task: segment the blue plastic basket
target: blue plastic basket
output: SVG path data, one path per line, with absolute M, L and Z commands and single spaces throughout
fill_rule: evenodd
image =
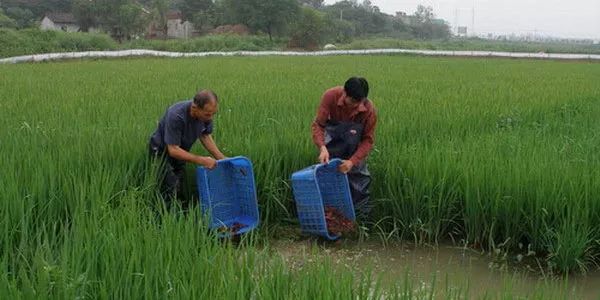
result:
M 200 196 L 200 203 L 203 214 L 209 218 L 210 229 L 217 229 L 225 226 L 228 228 L 236 222 L 247 226 L 240 229 L 236 234 L 245 233 L 257 227 L 259 222 L 259 215 L 256 192 L 252 163 L 246 157 L 235 157 L 217 161 L 217 166 L 214 170 L 209 170 L 203 167 L 198 167 L 196 174 L 197 185 Z M 229 236 L 230 232 L 223 232 L 219 236 Z
M 329 206 L 334 208 L 341 212 L 345 217 L 353 221 L 356 219 L 347 176 L 337 170 L 338 166 L 342 163 L 340 159 L 335 159 L 326 164 L 321 164 L 312 166 L 296 172 L 292 176 L 292 185 L 299 219 L 302 231 L 306 233 L 319 235 L 331 240 L 339 239 L 339 235 L 331 235 L 328 231 L 325 216 L 325 207 Z

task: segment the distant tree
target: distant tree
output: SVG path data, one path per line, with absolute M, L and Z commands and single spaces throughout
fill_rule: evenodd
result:
M 360 8 L 361 6 L 362 8 L 368 10 L 366 11 L 371 11 L 373 10 L 373 6 L 371 1 L 369 0 L 362 0 L 364 1 L 360 4 Z
M 131 2 L 133 3 L 127 3 L 119 7 L 117 15 L 118 15 L 118 25 L 117 23 L 119 42 L 123 39 L 130 39 L 135 36 L 141 35 L 145 30 L 146 24 L 147 26 L 149 20 L 149 16 L 143 14 L 143 10 L 141 5 Z
M 45 13 L 50 12 L 69 12 L 71 7 L 71 0 L 2 0 L 0 6 L 5 9 L 6 15 L 9 8 L 19 8 L 29 10 L 33 15 L 32 19 L 37 20 L 41 19 Z
M 183 15 L 186 20 L 193 21 L 196 15 L 201 14 L 205 15 L 209 12 L 214 9 L 214 2 L 211 0 L 183 0 L 178 4 L 178 8 L 182 11 Z
M 402 19 L 398 18 L 392 18 L 390 21 L 392 28 L 393 31 L 402 32 L 408 32 L 410 29 L 408 25 Z
M 335 18 L 348 21 L 354 23 L 355 34 L 360 36 L 363 35 L 378 34 L 383 33 L 386 27 L 387 19 L 385 14 L 381 13 L 377 7 L 372 5 L 372 3 L 368 0 L 363 1 L 359 5 L 357 1 L 346 1 L 348 0 L 338 2 L 323 9 L 329 16 L 329 18 Z
M 435 39 L 447 39 L 451 37 L 452 35 L 449 25 L 445 22 L 436 22 L 432 24 L 432 38 Z
M 17 26 L 17 22 L 8 16 L 4 14 L 4 11 L 1 7 L 0 10 L 0 28 L 16 28 Z
M 123 41 L 125 39 L 130 39 L 134 36 L 140 34 L 144 31 L 150 16 L 145 16 L 142 6 L 133 0 L 90 0 L 94 2 L 95 10 L 97 13 L 99 23 L 111 36 L 119 41 Z
M 435 16 L 433 12 L 433 8 L 431 7 L 426 7 L 422 5 L 418 5 L 417 10 L 414 15 L 418 23 L 423 23 L 421 24 L 427 23 L 431 23 Z
M 23 28 L 32 27 L 36 21 L 35 16 L 31 10 L 25 8 L 15 7 L 11 7 L 6 10 L 6 16 L 15 21 L 17 25 L 17 28 Z
M 0 28 L 16 28 L 17 26 L 17 22 L 4 14 L 4 12 L 0 7 Z
M 405 19 L 389 15 L 386 16 L 385 35 L 395 38 L 404 39 L 410 39 L 414 38 L 411 28 L 408 24 L 407 19 Z
M 97 10 L 95 5 L 95 1 L 85 0 L 73 0 L 71 10 L 79 26 L 81 31 L 88 32 L 90 28 L 98 25 L 97 14 Z
M 352 32 L 353 36 L 388 36 L 398 38 L 419 38 L 426 39 L 437 38 L 441 39 L 450 37 L 450 31 L 448 25 L 442 20 L 436 19 L 432 8 L 421 5 L 418 6 L 415 14 L 410 16 L 400 12 L 395 15 L 391 15 L 381 12 L 379 8 L 373 4 L 372 0 L 342 0 L 330 5 L 325 5 L 321 10 L 327 14 L 327 19 L 330 24 L 328 27 L 332 27 L 333 20 L 349 21 L 354 29 Z M 345 29 L 350 29 L 347 25 Z
M 346 43 L 350 42 L 355 34 L 355 30 L 354 23 L 345 20 L 341 20 L 337 18 L 327 18 L 326 21 L 326 33 L 325 38 L 332 42 L 341 43 Z
M 303 7 L 298 17 L 294 22 L 291 29 L 291 34 L 290 45 L 293 47 L 299 47 L 307 49 L 316 49 L 322 42 L 326 32 L 325 27 L 325 15 L 312 8 L 307 7 Z
M 418 38 L 423 39 L 445 39 L 450 37 L 451 35 L 450 29 L 446 22 L 441 20 L 436 20 L 433 12 L 433 8 L 419 5 L 414 15 L 414 22 L 410 25 L 414 35 Z
M 199 11 L 193 15 L 191 20 L 197 30 L 206 30 L 215 27 L 219 20 L 216 7 L 213 7 L 208 9 Z
M 324 0 L 299 0 L 299 3 L 303 5 L 306 5 L 312 7 L 316 9 L 323 7 L 324 3 Z
M 213 18 L 213 26 L 216 26 L 235 23 L 235 14 L 229 7 L 230 4 L 228 0 L 215 0 L 212 18 Z
M 246 24 L 250 29 L 266 32 L 271 40 L 274 33 L 283 31 L 288 23 L 292 22 L 296 17 L 299 11 L 299 5 L 297 0 L 225 0 L 225 8 L 231 11 L 231 18 L 237 23 Z
M 166 38 L 168 31 L 168 19 L 167 15 L 169 10 L 169 0 L 152 0 L 152 18 L 158 29 L 162 32 L 162 36 Z

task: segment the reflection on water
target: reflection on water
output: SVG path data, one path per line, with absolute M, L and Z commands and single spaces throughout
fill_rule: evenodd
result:
M 408 277 L 414 282 L 427 288 L 432 282 L 436 282 L 436 291 L 439 295 L 449 288 L 468 289 L 468 297 L 480 297 L 488 295 L 499 295 L 509 291 L 511 295 L 522 296 L 534 295 L 534 291 L 544 291 L 543 295 L 565 297 L 571 299 L 600 299 L 600 270 L 595 270 L 585 275 L 572 275 L 568 278 L 544 278 L 541 271 L 530 271 L 540 269 L 535 260 L 521 263 L 518 267 L 511 266 L 498 260 L 494 260 L 492 256 L 459 247 L 440 246 L 435 248 L 422 246 L 416 247 L 405 244 L 389 245 L 385 247 L 376 243 L 359 243 L 347 241 L 341 244 L 319 244 L 306 241 L 276 241 L 270 246 L 282 255 L 292 268 L 298 267 L 324 257 L 330 258 L 334 263 L 354 270 L 358 272 L 369 269 L 379 276 L 384 284 L 402 283 Z

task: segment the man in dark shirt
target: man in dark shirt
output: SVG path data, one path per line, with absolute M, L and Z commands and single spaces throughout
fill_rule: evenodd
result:
M 161 173 L 161 192 L 168 206 L 172 199 L 181 195 L 183 179 L 185 175 L 185 162 L 193 163 L 211 169 L 215 168 L 218 160 L 225 158 L 216 145 L 212 138 L 213 124 L 212 119 L 218 108 L 218 96 L 211 90 L 201 90 L 190 100 L 179 102 L 169 107 L 160 121 L 156 130 L 152 135 L 149 142 L 150 156 L 164 159 L 164 166 Z M 199 156 L 189 152 L 194 143 L 198 138 L 202 144 L 212 156 Z M 183 203 L 185 207 L 187 203 Z
M 339 158 L 343 160 L 339 168 L 340 172 L 348 174 L 350 188 L 358 219 L 367 220 L 370 212 L 369 196 L 370 174 L 367 168 L 366 159 L 373 147 L 377 116 L 373 103 L 367 98 L 369 90 L 368 82 L 364 78 L 352 77 L 346 81 L 345 85 L 329 89 L 324 93 L 314 121 L 312 125 L 312 133 L 313 141 L 319 149 L 319 162 L 328 163 L 330 158 Z

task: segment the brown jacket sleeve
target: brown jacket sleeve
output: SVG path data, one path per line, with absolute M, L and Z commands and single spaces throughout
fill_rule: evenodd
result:
M 319 148 L 325 145 L 325 128 L 326 124 L 329 119 L 330 115 L 330 108 L 332 104 L 335 104 L 336 98 L 336 94 L 334 90 L 330 89 L 323 94 L 321 102 L 317 111 L 316 117 L 312 124 L 312 136 L 314 144 Z

